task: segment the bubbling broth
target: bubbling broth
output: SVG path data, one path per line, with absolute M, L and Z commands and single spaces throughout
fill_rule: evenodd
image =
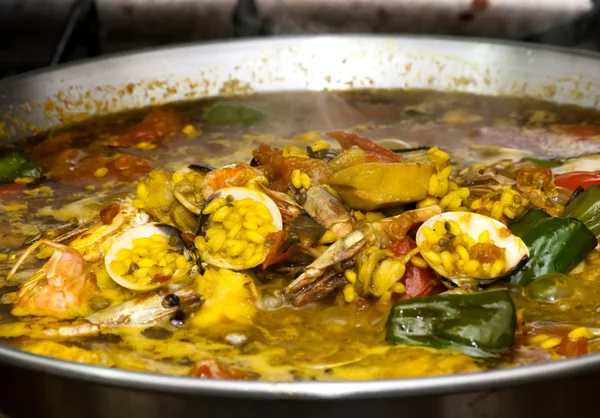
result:
M 397 378 L 470 372 L 560 359 L 600 351 L 600 254 L 597 248 L 600 231 L 600 112 L 533 100 L 422 91 L 371 90 L 367 91 L 262 94 L 179 103 L 90 119 L 8 145 L 0 151 L 0 280 L 1 285 L 0 338 L 3 343 L 40 355 L 95 365 L 200 378 L 284 381 Z

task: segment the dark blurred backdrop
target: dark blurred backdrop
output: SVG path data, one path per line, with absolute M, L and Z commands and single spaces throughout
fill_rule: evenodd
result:
M 597 1 L 589 0 L 0 0 L 0 78 L 57 63 L 98 55 L 174 43 L 254 36 L 270 36 L 282 34 L 325 33 L 434 34 L 487 37 L 538 42 L 596 50 L 600 48 L 600 21 Z

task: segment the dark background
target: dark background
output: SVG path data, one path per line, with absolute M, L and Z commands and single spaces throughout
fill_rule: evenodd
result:
M 600 50 L 600 0 L 323 0 L 1 0 L 0 5 L 0 78 L 55 64 L 93 56 L 175 43 L 244 37 L 320 33 L 431 34 L 488 37 Z

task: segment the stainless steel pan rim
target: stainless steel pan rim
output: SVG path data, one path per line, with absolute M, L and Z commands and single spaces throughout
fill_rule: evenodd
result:
M 12 83 L 40 75 L 44 75 L 84 66 L 88 66 L 103 62 L 112 61 L 118 66 L 119 60 L 135 58 L 144 60 L 144 55 L 157 54 L 164 52 L 185 52 L 207 48 L 226 48 L 231 46 L 240 47 L 247 45 L 273 45 L 279 43 L 283 46 L 300 42 L 321 43 L 355 41 L 353 42 L 372 41 L 433 42 L 452 44 L 465 47 L 477 44 L 491 46 L 504 47 L 526 51 L 541 51 L 558 53 L 565 56 L 579 56 L 600 59 L 600 52 L 545 44 L 534 44 L 517 41 L 489 38 L 471 37 L 467 38 L 447 35 L 430 36 L 426 35 L 362 35 L 358 34 L 338 35 L 285 35 L 266 38 L 262 37 L 238 39 L 215 40 L 211 41 L 182 43 L 175 46 L 149 47 L 137 49 L 133 52 L 118 52 L 97 57 L 84 59 L 51 67 L 43 68 L 11 76 L 0 80 L 0 88 L 8 86 Z
M 95 87 L 103 76 L 122 84 L 128 78 L 119 76 L 119 68 L 140 69 L 140 62 L 152 61 L 160 62 L 162 53 L 171 56 L 191 54 L 192 66 L 196 61 L 193 55 L 221 52 L 229 62 L 255 54 L 258 61 L 261 51 L 278 51 L 284 48 L 296 47 L 312 50 L 323 46 L 330 51 L 360 44 L 368 53 L 370 48 L 386 44 L 406 46 L 413 52 L 430 45 L 432 53 L 448 48 L 462 59 L 469 59 L 476 51 L 484 56 L 474 58 L 475 64 L 489 63 L 490 68 L 503 64 L 503 54 L 516 61 L 530 57 L 535 64 L 530 68 L 524 65 L 512 72 L 509 64 L 508 74 L 515 74 L 516 79 L 534 80 L 541 69 L 563 81 L 560 77 L 570 74 L 582 83 L 590 83 L 592 91 L 599 95 L 600 78 L 596 76 L 600 63 L 600 54 L 549 47 L 540 48 L 516 43 L 476 40 L 467 41 L 448 38 L 369 36 L 312 36 L 206 44 L 197 46 L 183 46 L 103 58 L 14 77 L 0 82 L 0 108 L 33 100 L 41 100 L 70 84 L 69 76 L 74 75 L 77 83 L 90 79 Z M 76 380 L 135 389 L 195 395 L 274 399 L 318 399 L 402 397 L 421 395 L 431 395 L 486 390 L 600 371 L 600 353 L 565 360 L 484 372 L 435 377 L 364 381 L 272 383 L 261 382 L 207 380 L 127 371 L 69 362 L 31 354 L 8 346 L 0 345 L 0 361 L 9 365 Z M 591 100 L 581 99 L 581 91 L 572 97 L 560 91 L 550 96 L 552 100 L 594 105 Z M 482 88 L 482 93 L 508 94 L 512 89 L 501 79 L 499 84 Z M 320 90 L 313 84 L 301 89 L 304 84 L 295 79 L 295 89 Z M 336 88 L 344 84 L 341 78 L 340 83 L 323 84 L 321 88 Z M 169 62 L 160 69 L 162 77 L 171 73 L 165 69 L 173 64 Z M 103 69 L 105 74 L 88 75 L 97 67 Z M 459 84 L 458 91 L 470 91 L 468 87 Z M 183 97 L 172 97 L 165 101 L 181 100 Z M 553 61 L 560 69 L 548 67 Z M 523 94 L 531 93 L 528 86 Z M 256 91 L 270 91 L 258 87 Z M 319 71 L 318 77 L 327 74 Z M 432 88 L 441 87 L 434 83 Z
M 360 88 L 412 88 L 496 95 L 521 95 L 591 107 L 600 107 L 600 78 L 597 71 L 600 54 L 554 47 L 542 47 L 502 41 L 467 40 L 448 37 L 398 36 L 355 36 L 300 36 L 186 45 L 95 59 L 34 72 L 0 81 L 0 118 L 4 124 L 0 126 L 0 138 L 11 139 L 63 124 L 63 116 L 112 112 L 158 103 L 165 103 L 221 95 L 228 82 L 237 81 L 257 92 L 271 92 L 285 90 L 315 91 Z M 129 92 L 127 86 L 137 87 Z M 48 102 L 54 110 L 48 111 Z
M 335 399 L 350 398 L 354 399 L 417 396 L 447 394 L 487 390 L 560 378 L 565 378 L 595 372 L 600 368 L 600 353 L 539 364 L 481 372 L 432 377 L 360 381 L 275 383 L 233 380 L 200 379 L 191 377 L 181 377 L 129 371 L 64 361 L 29 353 L 10 347 L 0 345 L 0 361 L 14 366 L 68 378 L 107 385 L 137 389 L 181 394 L 269 399 Z

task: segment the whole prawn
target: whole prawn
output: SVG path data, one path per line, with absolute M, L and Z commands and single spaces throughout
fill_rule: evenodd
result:
M 41 240 L 30 246 L 17 262 L 8 275 L 8 281 L 14 275 L 23 261 L 41 245 L 52 247 L 55 251 L 44 267 L 37 272 L 21 287 L 16 296 L 16 302 L 12 312 L 15 316 L 36 315 L 49 315 L 62 319 L 73 318 L 87 313 L 89 309 L 86 302 L 97 290 L 94 276 L 86 272 L 86 262 L 78 251 L 61 244 L 46 240 Z
M 47 239 L 43 239 L 32 244 L 21 256 L 7 276 L 6 280 L 10 281 L 27 257 L 43 245 L 53 248 L 54 252 L 46 264 L 22 285 L 16 296 L 16 302 L 12 312 L 16 316 L 34 315 L 39 316 L 52 316 L 62 319 L 69 319 L 89 313 L 88 300 L 98 290 L 94 276 L 87 271 L 87 263 L 93 263 L 101 259 L 106 249 L 111 243 L 114 236 L 128 228 L 148 221 L 148 215 L 138 211 L 131 205 L 131 199 L 121 202 L 118 213 L 108 222 L 100 222 L 77 237 L 67 246 Z

